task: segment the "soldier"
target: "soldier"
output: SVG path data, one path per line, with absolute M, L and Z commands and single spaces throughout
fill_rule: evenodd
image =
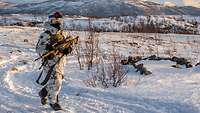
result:
M 43 105 L 47 104 L 47 101 L 49 101 L 49 105 L 55 110 L 60 110 L 62 109 L 58 101 L 58 95 L 61 89 L 62 79 L 63 79 L 65 58 L 64 55 L 65 55 L 69 54 L 72 50 L 72 44 L 73 40 L 67 41 L 65 40 L 72 38 L 71 36 L 66 36 L 65 32 L 63 32 L 62 27 L 63 20 L 62 19 L 62 15 L 60 12 L 56 12 L 49 16 L 49 20 L 44 24 L 45 30 L 40 36 L 38 42 L 36 46 L 36 51 L 39 55 L 42 60 L 42 71 L 36 82 L 44 86 L 39 93 L 40 99 L 41 97 L 41 102 Z M 43 79 L 44 78 L 42 83 L 39 83 L 42 75 Z

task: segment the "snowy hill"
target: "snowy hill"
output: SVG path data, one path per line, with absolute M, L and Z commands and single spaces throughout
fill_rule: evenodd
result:
M 48 14 L 52 12 L 52 11 L 59 10 L 68 15 L 73 15 L 92 16 L 102 17 L 111 16 L 130 15 L 134 15 L 143 14 L 143 11 L 139 8 L 129 4 L 124 3 L 124 2 L 112 0 L 79 0 L 73 1 L 55 0 L 49 0 L 49 1 L 38 3 L 34 3 L 20 4 L 15 6 L 15 7 L 8 9 L 1 9 L 0 13 L 2 14 L 3 13 L 29 13 L 44 14 Z
M 196 16 L 181 16 L 177 15 L 177 16 L 174 15 L 170 16 L 157 15 L 153 16 L 122 16 L 118 17 L 100 18 L 92 18 L 77 16 L 71 17 L 73 16 L 65 16 L 64 21 L 64 28 L 68 30 L 83 31 L 87 31 L 89 27 L 90 23 L 92 27 L 95 31 L 100 32 L 128 32 L 153 33 L 157 32 L 162 33 L 167 33 L 188 34 L 200 34 L 200 17 Z M 46 21 L 47 17 L 48 16 L 42 15 L 20 14 L 13 14 L 11 15 L 4 15 L 0 16 L 0 25 L 4 25 L 11 26 L 9 25 L 26 26 L 37 26 L 41 27 L 43 26 L 43 22 Z
M 48 0 L 0 0 L 0 1 L 5 2 L 14 3 L 15 4 L 19 4 L 30 3 L 34 3 L 46 1 Z
M 138 4 L 141 6 L 138 6 L 143 8 L 146 15 L 194 15 L 199 16 L 200 9 L 195 7 L 187 6 L 180 6 L 182 7 L 174 6 L 172 7 L 168 5 L 164 4 L 158 4 L 153 2 L 147 1 L 141 1 L 137 2 L 133 2 L 133 4 L 136 3 L 134 4 Z
M 65 76 L 60 98 L 61 98 L 60 102 L 65 111 L 54 112 L 57 113 L 118 113 L 200 113 L 200 93 L 199 89 L 200 85 L 200 67 L 198 66 L 189 69 L 183 68 L 182 69 L 170 67 L 175 63 L 170 61 L 143 61 L 144 65 L 154 74 L 147 76 L 141 75 L 134 70 L 132 66 L 128 66 L 129 71 L 127 81 L 121 86 L 117 88 L 109 88 L 107 89 L 88 87 L 82 82 L 87 79 L 90 74 L 87 70 L 80 70 L 75 56 L 72 54 L 68 56 L 68 62 L 65 68 Z M 40 71 L 38 69 L 40 65 L 40 61 L 34 62 L 34 59 L 38 57 L 35 51 L 35 46 L 38 36 L 42 32 L 42 28 L 18 27 L 1 27 L 0 30 L 0 113 L 48 113 L 50 112 L 55 113 L 47 106 L 42 106 L 37 93 L 41 87 L 34 82 L 37 78 Z M 124 55 L 141 55 L 148 56 L 151 54 L 157 54 L 161 56 L 178 55 L 186 58 L 190 58 L 194 65 L 195 63 L 200 61 L 199 44 L 200 39 L 199 36 L 189 35 L 161 34 L 122 33 L 99 33 L 101 47 L 107 51 L 110 51 L 114 41 L 117 46 L 117 50 Z M 71 32 L 71 34 L 79 35 L 82 40 L 88 35 L 84 32 Z M 168 50 L 174 51 L 170 54 L 166 54 Z M 148 50 L 149 47 L 152 50 Z
M 25 2 L 18 2 L 10 0 L 11 3 L 17 4 L 12 7 L 0 7 L 0 14 L 10 14 L 19 13 L 44 14 L 48 14 L 56 10 L 62 11 L 64 14 L 69 15 L 80 15 L 84 16 L 103 17 L 118 16 L 122 16 L 147 15 L 196 15 L 200 15 L 200 10 L 199 8 L 189 7 L 188 6 L 184 7 L 170 7 L 155 3 L 147 1 L 133 0 L 52 0 L 36 2 L 37 1 L 31 1 L 25 0 Z

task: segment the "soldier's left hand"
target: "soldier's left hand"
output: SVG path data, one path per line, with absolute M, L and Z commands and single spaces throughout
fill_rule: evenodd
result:
M 67 47 L 69 48 L 65 48 L 62 53 L 66 55 L 67 55 L 72 52 L 72 47 Z

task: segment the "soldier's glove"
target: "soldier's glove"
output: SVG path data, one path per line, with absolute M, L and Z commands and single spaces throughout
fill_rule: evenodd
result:
M 72 52 L 72 47 L 69 47 L 67 48 L 62 49 L 64 50 L 60 50 L 60 52 L 66 55 L 67 55 Z

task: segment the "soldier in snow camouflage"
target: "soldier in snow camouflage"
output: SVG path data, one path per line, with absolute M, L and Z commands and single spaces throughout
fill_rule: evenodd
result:
M 54 51 L 54 52 L 49 54 L 44 57 L 41 57 L 45 54 L 55 49 L 56 48 L 52 46 L 56 43 L 57 44 L 58 40 L 63 40 L 64 38 L 71 38 L 70 36 L 66 37 L 66 35 L 64 31 L 63 33 L 62 26 L 62 14 L 58 12 L 55 12 L 55 13 L 49 16 L 49 21 L 44 24 L 45 30 L 40 36 L 38 42 L 36 46 L 36 51 L 42 59 L 42 71 L 40 75 L 41 76 L 45 77 L 49 76 L 49 77 L 44 85 L 44 86 L 39 93 L 40 99 L 41 97 L 41 102 L 43 105 L 47 104 L 47 101 L 49 101 L 49 105 L 55 110 L 61 110 L 61 107 L 58 101 L 58 96 L 61 89 L 62 81 L 64 73 L 64 69 L 65 59 L 64 55 L 65 55 L 69 54 L 72 50 L 72 48 L 71 46 Z

